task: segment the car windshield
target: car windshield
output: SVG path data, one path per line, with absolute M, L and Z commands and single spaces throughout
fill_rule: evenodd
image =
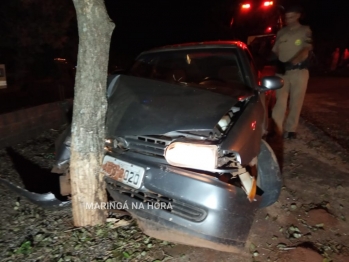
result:
M 245 84 L 240 64 L 238 59 L 237 50 L 234 48 L 224 48 L 208 49 L 203 48 L 201 49 L 194 49 L 156 52 L 148 53 L 140 56 L 134 65 L 131 69 L 130 74 L 135 76 L 153 79 L 169 82 L 177 82 L 189 84 L 221 85 L 230 86 L 236 84 Z

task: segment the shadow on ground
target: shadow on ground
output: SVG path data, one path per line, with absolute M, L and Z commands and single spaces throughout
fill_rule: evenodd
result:
M 13 148 L 9 147 L 6 150 L 9 157 L 11 158 L 14 168 L 19 174 L 24 186 L 28 191 L 41 194 L 50 192 L 54 194 L 56 197 L 60 197 L 59 179 L 59 175 L 50 172 L 50 169 L 44 169 L 24 157 L 17 152 Z
M 270 146 L 273 150 L 274 152 L 280 167 L 281 172 L 283 170 L 284 162 L 284 140 L 282 134 L 278 131 L 274 122 L 270 117 L 269 122 L 269 132 L 265 139 Z

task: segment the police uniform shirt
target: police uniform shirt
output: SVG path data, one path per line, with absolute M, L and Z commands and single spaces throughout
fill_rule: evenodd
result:
M 312 33 L 309 26 L 300 25 L 299 27 L 292 29 L 289 27 L 285 27 L 277 33 L 276 40 L 272 51 L 278 54 L 278 57 L 281 62 L 287 62 L 291 60 L 297 53 L 305 47 L 312 44 Z

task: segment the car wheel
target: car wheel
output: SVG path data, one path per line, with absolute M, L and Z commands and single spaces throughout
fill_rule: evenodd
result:
M 278 199 L 281 191 L 282 183 L 282 179 L 279 165 L 276 158 L 275 154 L 271 148 L 265 140 L 261 140 L 260 152 L 258 156 L 257 169 L 258 170 L 257 177 L 257 186 L 263 191 L 262 195 L 262 199 L 259 207 L 262 208 L 269 206 L 275 203 Z

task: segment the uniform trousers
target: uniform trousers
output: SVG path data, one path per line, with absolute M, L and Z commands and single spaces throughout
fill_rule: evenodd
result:
M 309 77 L 309 73 L 308 69 L 296 69 L 292 70 L 288 70 L 284 75 L 279 75 L 284 81 L 284 86 L 280 89 L 276 90 L 276 103 L 273 109 L 272 113 L 272 117 L 277 127 L 279 132 L 296 132 L 299 121 L 301 111 L 303 104 L 306 91 Z M 287 117 L 285 118 L 288 102 L 288 96 L 289 98 L 289 109 Z

